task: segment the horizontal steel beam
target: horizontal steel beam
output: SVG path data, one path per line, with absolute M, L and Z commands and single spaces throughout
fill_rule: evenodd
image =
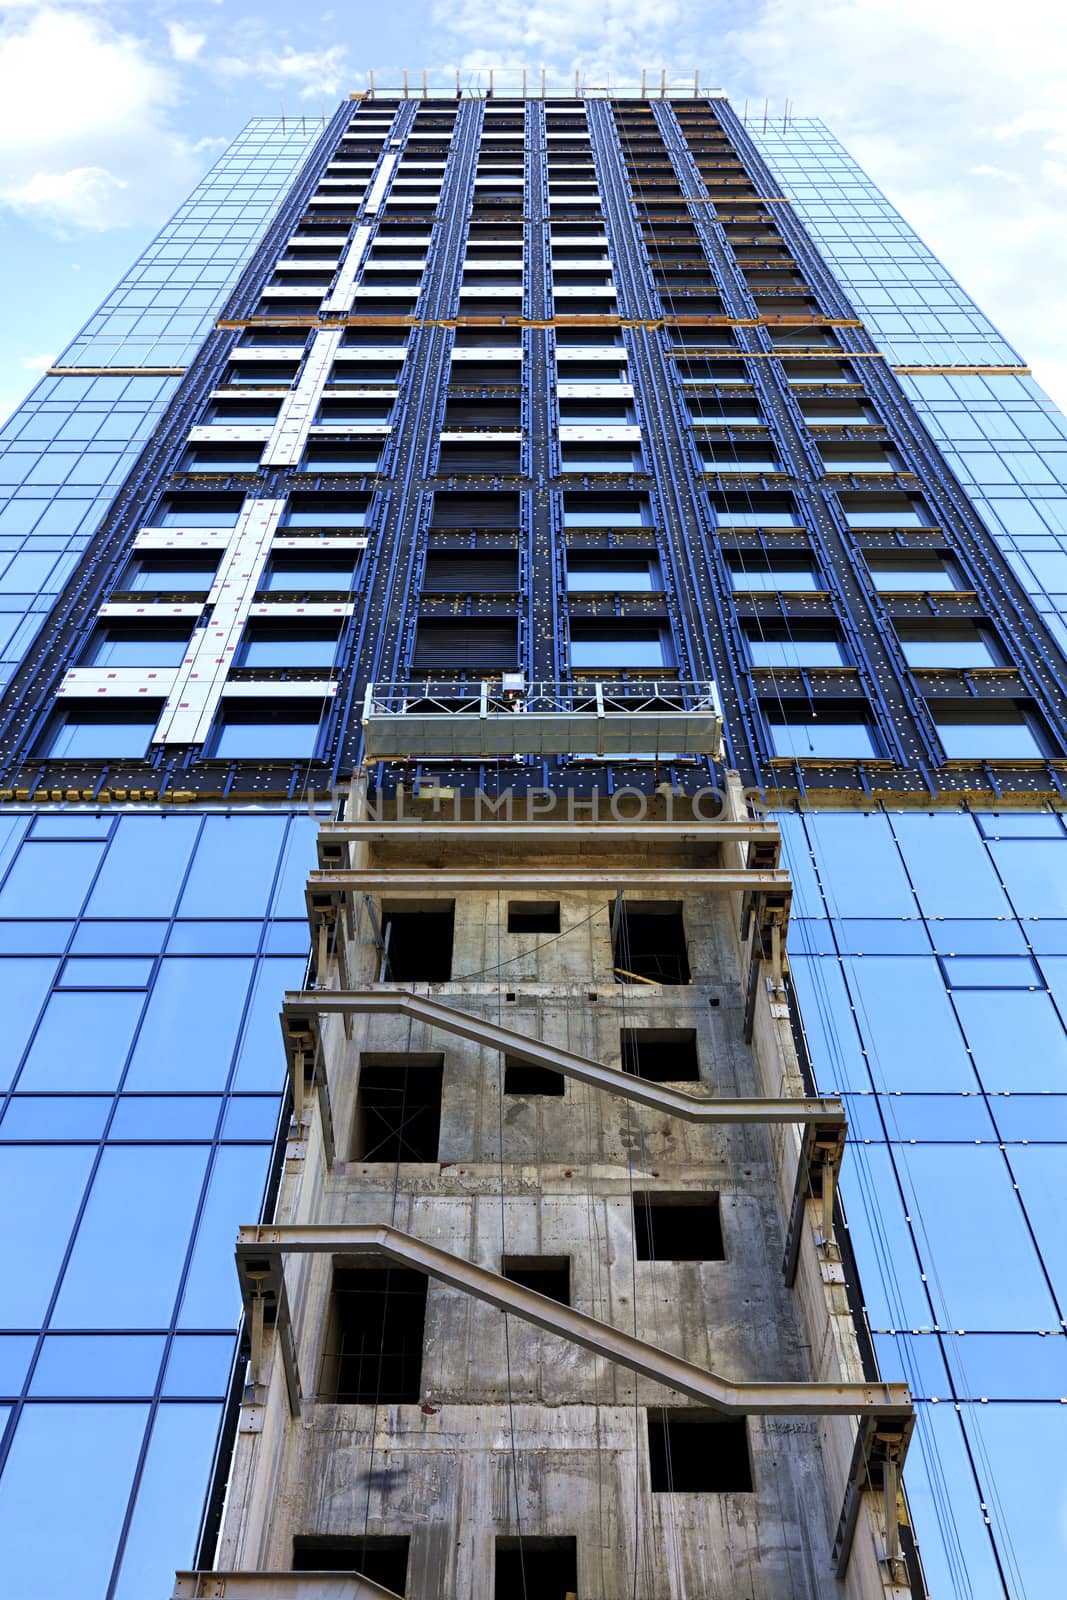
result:
M 703 894 L 773 891 L 788 895 L 792 886 L 789 873 L 783 870 L 689 867 L 682 869 L 650 867 L 646 869 L 573 867 L 530 868 L 525 866 L 505 867 L 434 868 L 430 877 L 425 867 L 409 869 L 372 865 L 367 868 L 310 872 L 309 894 L 335 891 L 384 892 L 415 892 L 423 897 L 448 893 L 488 891 L 495 887 L 563 892 L 672 891 Z
M 843 1383 L 785 1383 L 733 1382 L 474 1263 L 387 1225 L 253 1225 L 240 1228 L 236 1256 L 247 1306 L 257 1285 L 274 1276 L 288 1254 L 321 1254 L 389 1260 L 455 1288 L 722 1413 L 730 1415 L 830 1414 L 903 1418 L 910 1416 L 910 1396 L 906 1385 L 879 1382 Z
M 298 1052 L 309 1060 L 315 1053 L 298 1042 L 309 1018 L 330 1015 L 391 1015 L 417 1022 L 555 1072 L 648 1108 L 692 1122 L 713 1124 L 785 1123 L 818 1125 L 831 1138 L 844 1140 L 847 1122 L 840 1098 L 704 1098 L 664 1084 L 658 1084 L 499 1025 L 433 999 L 404 991 L 370 989 L 341 991 L 298 991 L 285 994 L 283 1024 L 290 1057 Z
M 229 1572 L 200 1571 L 177 1573 L 175 1586 L 171 1600 L 401 1600 L 395 1592 L 357 1573 L 325 1571 L 320 1572 L 248 1571 Z
M 491 816 L 481 820 L 452 822 L 443 817 L 409 817 L 392 821 L 324 822 L 318 834 L 321 842 L 389 842 L 409 836 L 431 835 L 435 840 L 442 836 L 465 842 L 498 843 L 512 841 L 525 844 L 583 842 L 660 842 L 686 844 L 755 843 L 777 845 L 781 836 L 777 824 L 767 821 L 643 821 L 631 823 L 572 820 L 564 822 L 515 822 Z

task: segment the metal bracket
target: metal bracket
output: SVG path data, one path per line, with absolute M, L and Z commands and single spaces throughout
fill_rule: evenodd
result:
M 894 1415 L 868 1415 L 861 1418 L 832 1552 L 837 1579 L 845 1578 L 848 1567 L 863 1493 L 868 1489 L 882 1489 L 886 1528 L 885 1564 L 893 1581 L 899 1581 L 900 1546 L 898 1500 L 902 1470 L 915 1420 L 914 1410 L 907 1406 Z
M 827 1255 L 836 1250 L 833 1240 L 833 1209 L 838 1176 L 844 1152 L 847 1128 L 844 1122 L 811 1120 L 805 1128 L 802 1148 L 797 1170 L 788 1228 L 783 1270 L 787 1286 L 792 1287 L 795 1280 L 801 1243 L 806 1201 L 811 1193 L 822 1200 L 822 1248 Z
M 245 1317 L 245 1339 L 247 1343 L 250 1369 L 249 1387 L 246 1391 L 246 1401 L 262 1404 L 268 1329 L 279 1339 L 291 1416 L 299 1416 L 301 1411 L 301 1392 L 282 1260 L 278 1254 L 262 1254 L 245 1259 L 240 1275 Z
M 287 1058 L 295 1122 L 303 1124 L 312 1095 L 317 1098 L 326 1166 L 332 1167 L 336 1154 L 331 1098 L 318 1029 L 304 1027 L 299 1017 L 291 1019 L 283 1011 L 281 1019 L 287 1046 Z

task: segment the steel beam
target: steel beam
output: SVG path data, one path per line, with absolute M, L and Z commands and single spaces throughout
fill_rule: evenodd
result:
M 587 866 L 539 868 L 512 867 L 431 868 L 408 869 L 373 865 L 366 868 L 337 871 L 314 871 L 309 874 L 309 901 L 324 893 L 416 893 L 422 897 L 459 892 L 488 892 L 498 887 L 519 890 L 564 892 L 603 892 L 614 896 L 617 890 L 653 893 L 671 889 L 677 893 L 734 893 L 775 891 L 788 896 L 791 886 L 790 874 L 783 870 L 753 870 L 699 867 L 594 869 Z
M 881 1382 L 800 1383 L 733 1382 L 610 1325 L 384 1223 L 357 1225 L 253 1225 L 240 1228 L 236 1256 L 246 1310 L 264 1282 L 275 1284 L 282 1273 L 284 1258 L 290 1254 L 328 1254 L 346 1258 L 384 1259 L 419 1272 L 485 1302 L 726 1415 L 845 1415 L 883 1418 L 901 1432 L 912 1415 L 907 1385 Z M 279 1333 L 283 1336 L 284 1300 L 278 1300 Z
M 401 1600 L 394 1592 L 357 1573 L 324 1571 L 320 1572 L 243 1571 L 233 1572 L 203 1571 L 186 1572 L 178 1571 L 171 1600 Z
M 305 1082 L 305 1063 L 314 1057 L 317 1029 L 313 1020 L 325 1015 L 391 1015 L 420 1023 L 584 1083 L 631 1102 L 691 1122 L 710 1124 L 812 1124 L 817 1139 L 843 1141 L 848 1124 L 840 1098 L 703 1098 L 670 1086 L 651 1082 L 431 999 L 405 990 L 369 990 L 288 992 L 282 1021 L 292 1073 L 299 1059 L 301 1082 Z

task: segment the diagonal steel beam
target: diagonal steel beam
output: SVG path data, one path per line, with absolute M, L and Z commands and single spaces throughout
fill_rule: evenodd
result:
M 290 1058 L 300 1049 L 308 1054 L 307 1040 L 318 1016 L 389 1015 L 406 1018 L 561 1074 L 643 1106 L 693 1122 L 711 1124 L 784 1123 L 820 1125 L 828 1134 L 843 1139 L 847 1124 L 840 1098 L 703 1098 L 663 1084 L 657 1084 L 475 1016 L 431 998 L 406 991 L 368 990 L 287 992 L 282 1026 Z
M 265 1281 L 277 1281 L 287 1254 L 323 1254 L 391 1260 L 468 1294 L 726 1415 L 802 1414 L 871 1416 L 903 1421 L 910 1417 L 910 1396 L 906 1385 L 880 1382 L 806 1383 L 733 1382 L 463 1258 L 387 1225 L 253 1225 L 240 1228 L 236 1256 L 246 1308 Z M 283 1336 L 284 1301 L 278 1301 L 278 1332 Z

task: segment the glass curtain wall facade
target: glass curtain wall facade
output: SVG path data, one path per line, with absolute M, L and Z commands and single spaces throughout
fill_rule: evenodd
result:
M 314 861 L 312 813 L 361 769 L 375 792 L 498 792 L 690 797 L 722 777 L 717 764 L 666 748 L 562 756 L 368 758 L 361 715 L 369 686 L 396 685 L 404 714 L 432 699 L 443 724 L 508 671 L 573 698 L 609 691 L 622 709 L 715 682 L 725 715 L 726 762 L 781 821 L 797 895 L 789 951 L 796 1020 L 818 1092 L 846 1097 L 852 1134 L 842 1191 L 865 1317 L 885 1377 L 906 1376 L 921 1414 L 905 1482 L 930 1592 L 995 1599 L 1047 1592 L 1065 1563 L 1055 1501 L 1065 1422 L 1063 1184 L 1067 877 L 1062 448 L 1066 425 L 1005 344 L 819 123 L 756 136 L 716 98 L 416 100 L 382 94 L 339 109 L 324 131 L 251 124 L 2 433 L 12 497 L 0 516 L 10 617 L 0 735 L 5 810 L 0 925 L 10 1028 L 0 1155 L 15 1302 L 4 1341 L 0 1528 L 24 1596 L 167 1594 L 174 1567 L 190 1564 L 216 1455 L 235 1349 L 234 1233 L 262 1204 L 283 1088 L 276 1010 L 307 967 L 302 881 Z M 20 1532 L 31 1522 L 67 1552 L 43 1566 Z

